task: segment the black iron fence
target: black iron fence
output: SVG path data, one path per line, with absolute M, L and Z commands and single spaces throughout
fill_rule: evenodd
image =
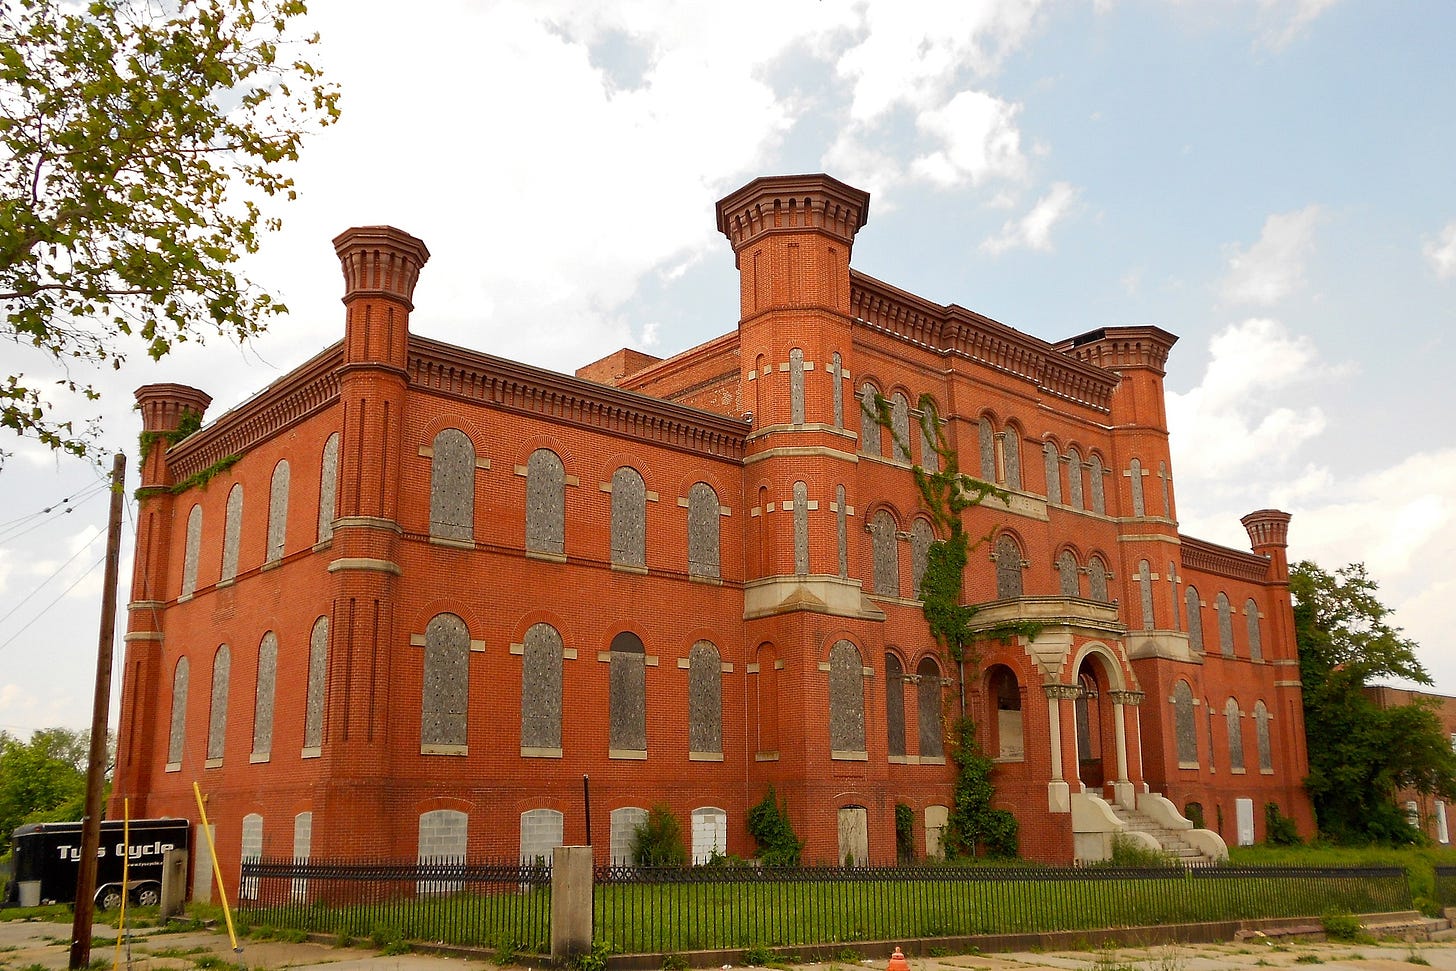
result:
M 1397 868 L 1209 867 L 1188 868 L 1083 868 L 917 866 L 884 868 L 808 868 L 795 870 L 739 868 L 646 869 L 623 867 L 599 867 L 594 892 L 595 938 L 624 953 L 677 953 L 695 950 L 793 946 L 1010 933 L 1083 930 L 1205 921 L 1322 915 L 1331 911 L 1366 913 L 1411 909 L 1412 899 L 1405 871 Z
M 545 953 L 549 951 L 551 894 L 549 866 L 516 862 L 466 863 L 448 859 L 401 862 L 340 862 L 312 859 L 252 859 L 241 862 L 238 914 L 251 925 L 325 933 L 378 943 L 393 941 L 425 941 L 494 948 L 501 951 Z
M 1436 865 L 1434 869 L 1435 899 L 1443 907 L 1456 906 L 1456 866 L 1444 866 Z

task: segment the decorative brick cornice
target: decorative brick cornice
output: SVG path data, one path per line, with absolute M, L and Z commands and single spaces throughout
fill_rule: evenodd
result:
M 743 248 L 771 233 L 816 230 L 832 237 L 848 247 L 852 245 L 855 234 L 867 221 L 869 193 L 822 174 L 761 177 L 756 179 L 719 201 L 716 207 L 718 228 L 729 239 L 736 256 Z
M 1162 375 L 1170 349 L 1178 339 L 1175 335 L 1151 325 L 1125 327 L 1106 327 L 1057 343 L 1055 350 L 1097 367 L 1112 371 L 1128 368 L 1148 368 Z
M 347 303 L 356 297 L 372 295 L 393 298 L 412 308 L 412 296 L 421 269 L 431 256 L 423 242 L 403 231 L 389 226 L 367 226 L 348 229 L 332 240 L 346 281 L 343 302 Z
M 1288 527 L 1292 517 L 1289 513 L 1274 509 L 1261 509 L 1244 516 L 1241 520 L 1247 531 L 1254 549 L 1272 546 L 1287 547 Z
M 1262 582 L 1266 580 L 1269 564 L 1267 559 L 1259 555 L 1222 546 L 1180 534 L 1182 564 L 1185 568 L 1230 578 Z

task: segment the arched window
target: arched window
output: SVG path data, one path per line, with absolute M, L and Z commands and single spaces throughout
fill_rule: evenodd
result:
M 646 487 L 641 474 L 631 467 L 621 467 L 613 473 L 611 500 L 611 554 L 613 564 L 641 567 L 645 567 L 646 515 Z
M 1231 612 L 1231 603 L 1225 593 L 1221 592 L 1216 597 L 1216 609 L 1220 652 L 1225 657 L 1231 658 L 1235 656 Z
M 1255 704 L 1254 715 L 1256 730 L 1256 740 L 1260 773 L 1272 773 L 1272 750 L 1269 727 L 1270 715 L 1264 702 L 1260 700 Z
M 689 653 L 689 682 L 688 703 L 690 752 L 699 755 L 721 756 L 723 752 L 722 739 L 722 667 L 720 653 L 714 644 L 706 640 L 700 640 L 693 645 Z
M 174 671 L 167 763 L 169 768 L 179 766 L 182 760 L 184 751 L 187 701 L 189 677 L 189 660 L 185 656 L 178 659 Z
M 1159 466 L 1159 472 L 1163 503 L 1163 510 L 1164 516 L 1171 519 L 1173 515 L 1170 488 L 1171 477 L 1168 471 L 1167 463 L 1160 461 Z
M 473 525 L 476 455 L 471 439 L 460 429 L 448 428 L 439 432 L 434 438 L 431 464 L 430 535 L 438 538 L 465 541 L 473 540 Z
M 1139 591 L 1142 614 L 1142 628 L 1147 631 L 1155 628 L 1154 608 L 1152 588 L 1152 578 L 1149 561 L 1144 559 L 1139 561 L 1138 568 L 1138 575 Z
M 321 543 L 330 540 L 333 534 L 333 521 L 336 515 L 337 503 L 338 460 L 340 436 L 336 431 L 326 440 L 320 462 L 320 483 L 317 531 L 317 542 Z
M 938 426 L 938 411 L 933 401 L 927 397 L 922 400 L 922 413 L 919 423 L 920 452 L 921 458 L 920 464 L 927 472 L 939 472 L 940 464 Z
M 1061 596 L 1070 598 L 1075 597 L 1080 597 L 1080 583 L 1075 555 L 1069 550 L 1063 550 L 1058 556 L 1056 562 Z
M 688 559 L 690 575 L 716 578 L 720 576 L 720 508 L 718 494 L 708 483 L 698 482 L 691 487 L 688 494 Z
M 1005 428 L 1002 439 L 1005 470 L 1005 483 L 1007 488 L 1013 490 L 1022 490 L 1020 446 L 1020 433 L 1016 426 L 1009 424 Z
M 444 746 L 453 749 L 467 745 L 467 726 L 469 633 L 464 620 L 454 614 L 440 613 L 426 625 L 421 710 L 421 746 Z
M 1130 486 L 1133 514 L 1136 518 L 1146 516 L 1143 488 L 1141 463 L 1137 458 L 1133 458 L 1130 463 Z
M 996 665 L 990 670 L 988 680 L 988 693 L 992 708 L 992 726 L 996 732 L 995 752 L 997 758 L 1008 760 L 1024 760 L 1024 743 L 1022 705 L 1022 698 L 1017 678 L 1011 669 L 1003 665 Z
M 186 537 L 180 597 L 189 597 L 195 592 L 200 548 L 202 524 L 202 512 L 200 504 L 194 504 L 189 513 L 187 522 Z
M 1089 593 L 1092 600 L 1104 603 L 1110 602 L 1108 587 L 1108 580 L 1110 576 L 1105 563 L 1100 556 L 1094 555 L 1089 559 Z
M 919 754 L 924 758 L 940 758 L 944 756 L 942 729 L 942 690 L 940 669 L 932 658 L 926 657 L 917 665 L 917 697 L 919 740 Z
M 520 819 L 520 860 L 526 864 L 550 865 L 554 848 L 564 845 L 564 815 L 557 810 L 541 808 L 522 812 Z
M 263 817 L 256 813 L 249 813 L 243 817 L 241 826 L 240 859 L 244 861 L 261 858 L 263 848 Z M 239 885 L 239 895 L 242 899 L 257 900 L 260 880 L 255 875 L 241 881 Z
M 903 666 L 898 656 L 892 653 L 885 653 L 886 722 L 887 734 L 887 754 L 892 757 L 906 756 L 905 683 Z
M 1004 533 L 997 538 L 995 549 L 997 600 L 1019 599 L 1023 594 L 1022 581 L 1022 558 L 1019 546 L 1014 538 L 1008 534 Z
M 1258 608 L 1254 599 L 1250 598 L 1246 600 L 1244 609 L 1246 628 L 1251 658 L 1255 660 L 1262 660 L 1262 642 Z
M 990 419 L 983 416 L 978 421 L 978 435 L 980 466 L 980 478 L 987 482 L 997 482 L 996 471 L 995 444 L 994 430 Z
M 1078 509 L 1084 509 L 1083 472 L 1081 455 L 1076 448 L 1070 448 L 1068 454 L 1068 505 Z
M 565 476 L 562 461 L 554 451 L 545 448 L 535 450 L 528 459 L 526 475 L 526 549 L 530 551 L 558 555 L 564 554 Z
M 563 645 L 559 633 L 550 624 L 538 623 L 527 630 L 522 644 L 521 745 L 524 754 L 539 755 L 559 755 L 562 745 L 562 677 Z
M 1048 441 L 1043 444 L 1043 451 L 1044 472 L 1046 480 L 1046 495 L 1048 502 L 1059 505 L 1062 501 L 1060 466 L 1060 460 L 1053 442 Z
M 790 351 L 789 370 L 791 406 L 791 422 L 796 425 L 805 423 L 804 364 L 804 354 L 801 348 L 794 348 Z
M 878 456 L 882 454 L 878 406 L 876 402 L 878 391 L 873 384 L 866 382 L 861 387 L 860 397 L 861 453 Z
M 898 568 L 898 553 L 894 518 L 888 511 L 882 509 L 874 514 L 869 524 L 872 542 L 873 578 L 874 594 L 895 597 L 900 596 Z
M 634 847 L 638 830 L 647 822 L 649 815 L 648 810 L 638 807 L 628 807 L 615 808 L 610 812 L 609 851 L 610 864 L 619 866 L 635 864 Z
M 762 353 L 756 356 L 754 369 L 751 373 L 754 389 L 754 405 L 753 412 L 756 422 L 760 425 L 767 424 L 766 405 L 766 393 L 764 389 L 764 385 L 768 370 L 766 366 L 766 358 Z
M 226 504 L 220 583 L 235 580 L 239 567 L 239 555 L 243 510 L 243 488 L 241 483 L 235 483 L 229 492 Z
M 468 817 L 466 813 L 456 810 L 441 809 L 423 813 L 419 816 L 417 861 L 438 864 L 463 864 L 466 859 L 468 840 Z M 417 881 L 416 892 L 420 895 L 434 895 L 455 893 L 462 889 L 461 882 L 454 880 Z
M 837 532 L 839 577 L 848 578 L 848 536 L 846 496 L 844 485 L 838 485 L 836 489 L 836 524 Z
M 832 356 L 831 372 L 834 426 L 840 429 L 844 427 L 843 391 L 843 373 L 842 358 L 839 352 L 834 352 Z
M 289 463 L 285 460 L 280 460 L 274 467 L 270 484 L 270 494 L 267 531 L 267 547 L 265 555 L 265 562 L 276 562 L 281 560 L 285 554 L 286 532 L 289 500 L 290 470 Z
M 909 416 L 909 406 L 905 394 L 897 391 L 892 396 L 890 413 L 893 436 L 893 455 L 895 459 L 906 463 L 911 462 Z
M 1237 701 L 1231 697 L 1226 702 L 1224 710 L 1227 728 L 1231 771 L 1243 771 L 1245 766 L 1239 707 Z
M 1180 680 L 1175 686 L 1173 696 L 1174 718 L 1177 759 L 1180 768 L 1197 768 L 1199 764 L 1197 744 L 1197 725 L 1194 710 L 1194 701 L 1191 689 L 1186 681 Z
M 829 653 L 829 728 L 831 757 L 862 756 L 866 753 L 864 704 L 863 667 L 860 653 L 854 644 L 846 640 L 840 640 L 834 644 Z
M 1186 588 L 1185 595 L 1186 615 L 1190 648 L 1194 652 L 1201 653 L 1205 651 L 1201 618 L 1199 593 L 1190 585 Z
M 263 635 L 259 648 L 255 695 L 255 716 L 253 732 L 252 755 L 264 760 L 270 755 L 273 730 L 278 646 L 277 637 L 271 630 Z
M 760 645 L 755 653 L 755 670 L 753 674 L 753 689 L 755 693 L 753 711 L 757 736 L 755 752 L 760 753 L 776 753 L 778 749 L 778 664 L 773 644 L 765 643 Z
M 1104 467 L 1100 456 L 1094 453 L 1089 458 L 1091 495 L 1091 508 L 1094 513 L 1106 514 L 1105 493 L 1105 488 L 1103 479 Z
M 645 697 L 645 648 L 639 637 L 629 630 L 617 634 L 610 643 L 609 700 L 610 713 L 609 746 L 614 753 L 645 753 L 647 747 Z
M 693 810 L 691 816 L 691 824 L 692 862 L 696 865 L 706 864 L 717 858 L 725 857 L 727 853 L 727 812 L 719 807 L 700 807 Z
M 910 543 L 912 562 L 912 588 L 914 595 L 918 598 L 922 597 L 921 586 L 927 566 L 929 549 L 934 540 L 932 528 L 927 520 L 918 517 L 913 521 L 910 533 Z
M 230 684 L 230 647 L 225 643 L 219 646 L 214 656 L 212 676 L 206 757 L 209 763 L 220 763 L 224 756 Z
M 809 532 L 807 486 L 804 481 L 795 481 L 793 488 L 793 513 L 795 574 L 800 576 L 809 574 Z
M 327 617 L 318 617 L 311 630 L 306 694 L 306 703 L 303 746 L 306 754 L 318 754 L 322 747 L 326 689 L 329 622 Z

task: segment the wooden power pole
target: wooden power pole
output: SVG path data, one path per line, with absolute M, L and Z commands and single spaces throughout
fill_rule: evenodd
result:
M 114 458 L 111 480 L 111 497 L 96 677 L 91 728 L 85 809 L 82 828 L 82 846 L 75 902 L 69 968 L 78 971 L 90 963 L 102 796 L 106 766 L 110 693 L 119 565 L 119 548 L 124 495 L 126 456 L 119 452 Z

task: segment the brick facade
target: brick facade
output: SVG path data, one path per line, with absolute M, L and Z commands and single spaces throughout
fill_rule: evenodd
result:
M 753 852 L 743 818 L 771 784 L 787 804 L 809 861 L 896 859 L 895 804 L 912 807 L 916 853 L 938 847 L 954 771 L 941 740 L 946 725 L 964 709 L 996 764 L 997 801 L 1020 817 L 1023 854 L 1048 861 L 1084 856 L 1106 800 L 1131 806 L 1164 796 L 1234 841 L 1236 801 L 1272 802 L 1312 831 L 1285 551 L 1286 514 L 1266 509 L 1246 517 L 1252 553 L 1215 546 L 1178 533 L 1162 381 L 1173 336 L 1155 327 L 1106 328 L 1052 345 L 955 305 L 939 306 L 851 269 L 852 240 L 868 218 L 868 194 L 821 175 L 757 179 L 717 205 L 742 278 L 738 329 L 664 361 L 625 349 L 569 377 L 412 334 L 413 287 L 429 255 L 422 242 L 389 227 L 354 228 L 334 240 L 346 279 L 344 339 L 187 439 L 145 457 L 113 801 L 130 796 L 133 814 L 193 816 L 192 781 L 206 793 L 226 871 L 236 873 L 244 816 L 266 855 L 397 857 L 463 851 L 472 858 L 541 854 L 555 840 L 586 841 L 582 779 L 589 775 L 597 861 L 605 862 L 628 810 L 670 805 L 696 855 Z M 974 546 L 962 601 L 984 606 L 976 621 L 1035 620 L 1038 636 L 988 644 L 978 664 L 952 665 L 932 643 L 914 587 L 933 528 L 912 478 L 911 464 L 936 461 L 919 427 L 928 406 L 967 471 L 999 482 L 1010 494 L 965 514 Z M 145 430 L 163 433 L 210 403 L 198 389 L 154 384 L 137 392 Z M 891 403 L 891 433 L 865 416 L 863 402 L 878 393 Z M 213 712 L 218 652 L 227 657 L 227 710 Z

